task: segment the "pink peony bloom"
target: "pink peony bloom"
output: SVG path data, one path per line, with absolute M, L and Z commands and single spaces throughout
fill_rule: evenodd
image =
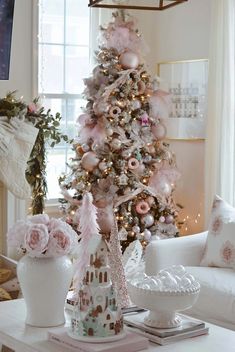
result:
M 78 241 L 79 237 L 72 227 L 61 219 L 51 218 L 51 220 L 47 214 L 40 214 L 32 216 L 28 216 L 25 221 L 17 221 L 15 225 L 9 230 L 7 235 L 8 245 L 22 251 L 32 257 L 49 257 L 65 255 L 72 255 L 76 254 L 78 247 Z
M 24 246 L 27 252 L 31 257 L 35 257 L 39 256 L 47 250 L 47 248 L 49 237 L 48 229 L 46 225 L 44 224 L 31 224 L 28 228 L 25 234 Z
M 48 225 L 48 224 L 50 220 L 48 215 L 46 214 L 37 214 L 39 215 L 29 216 L 27 217 L 27 221 L 28 220 L 33 223 L 38 224 L 43 224 Z
M 7 238 L 8 244 L 10 247 L 14 247 L 18 250 L 23 248 L 24 242 L 25 234 L 30 225 L 29 223 L 22 220 L 18 220 L 15 224 L 15 225 L 10 228 L 7 234 Z
M 68 254 L 71 250 L 72 242 L 70 237 L 68 233 L 67 234 L 64 227 L 57 227 L 59 228 L 54 228 L 50 233 L 48 247 L 47 252 L 47 256 L 57 256 L 64 255 Z

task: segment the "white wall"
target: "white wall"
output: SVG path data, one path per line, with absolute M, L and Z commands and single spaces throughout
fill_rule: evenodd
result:
M 33 0 L 15 0 L 14 19 L 13 23 L 12 44 L 11 53 L 10 76 L 8 81 L 0 81 L 0 97 L 4 97 L 8 91 L 18 90 L 17 96 L 19 97 L 23 96 L 25 101 L 30 101 L 32 98 L 32 6 Z M 0 184 L 0 252 L 6 253 L 6 246 L 5 235 L 8 227 L 18 219 L 24 216 L 26 211 L 25 206 L 25 202 L 17 199 Z
M 212 0 L 189 0 L 188 2 L 157 14 L 156 17 L 154 34 L 155 40 L 155 50 L 153 54 L 156 63 L 167 61 L 184 60 L 208 58 L 209 54 L 210 30 L 210 21 Z M 184 141 L 170 140 L 171 149 L 175 152 L 178 166 L 182 175 L 176 193 L 176 201 L 182 204 L 185 207 L 181 213 L 181 219 L 189 217 L 182 233 L 194 233 L 203 230 L 204 226 L 204 156 L 205 152 L 204 147 L 204 141 Z M 200 217 L 196 216 L 200 213 Z

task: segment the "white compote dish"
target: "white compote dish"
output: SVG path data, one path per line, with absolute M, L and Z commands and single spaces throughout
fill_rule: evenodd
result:
M 147 276 L 145 273 L 141 272 L 136 273 L 132 278 L 128 280 L 128 291 L 132 302 L 138 306 L 150 310 L 148 315 L 143 322 L 148 326 L 160 328 L 173 328 L 181 325 L 181 318 L 176 312 L 185 310 L 191 307 L 197 300 L 200 290 L 200 285 L 191 274 L 188 274 L 182 265 L 175 265 L 160 271 L 156 276 Z

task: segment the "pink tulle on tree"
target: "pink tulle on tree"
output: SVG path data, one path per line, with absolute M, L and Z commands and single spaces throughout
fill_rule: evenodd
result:
M 85 272 L 86 266 L 88 265 L 90 256 L 89 255 L 93 249 L 97 246 L 101 238 L 99 231 L 99 226 L 97 222 L 97 210 L 93 203 L 93 198 L 91 193 L 87 192 L 83 198 L 82 204 L 78 211 L 79 224 L 78 229 L 81 233 L 81 238 L 80 245 L 77 262 L 75 266 L 74 285 L 75 290 L 78 291 L 82 282 Z
M 158 117 L 164 118 L 168 118 L 171 107 L 171 96 L 170 94 L 166 92 L 161 90 L 162 89 L 158 89 L 154 91 L 153 91 L 149 98 L 150 109 L 151 115 L 155 118 L 160 118 Z

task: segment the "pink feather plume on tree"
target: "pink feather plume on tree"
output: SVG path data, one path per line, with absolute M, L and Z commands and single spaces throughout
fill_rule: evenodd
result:
M 79 224 L 78 229 L 81 233 L 81 237 L 78 260 L 75 266 L 74 284 L 75 290 L 79 290 L 81 284 L 85 274 L 86 267 L 89 263 L 90 254 L 92 250 L 92 247 L 97 246 L 97 245 L 101 238 L 99 226 L 97 222 L 97 209 L 93 203 L 93 198 L 91 193 L 87 192 L 83 198 L 82 204 L 78 211 Z

